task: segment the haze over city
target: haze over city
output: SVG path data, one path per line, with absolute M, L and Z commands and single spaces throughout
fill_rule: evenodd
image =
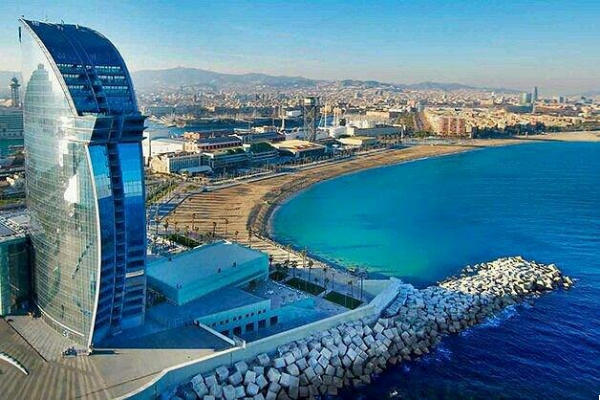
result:
M 20 69 L 19 50 L 17 39 L 17 18 L 21 16 L 51 22 L 79 23 L 105 32 L 121 50 L 132 70 L 172 68 L 178 66 L 197 67 L 220 72 L 239 73 L 261 72 L 274 75 L 301 76 L 316 79 L 357 79 L 410 84 L 424 81 L 453 82 L 479 86 L 529 90 L 534 84 L 542 88 L 542 95 L 579 94 L 600 90 L 600 53 L 593 51 L 600 39 L 596 25 L 600 12 L 600 5 L 593 1 L 464 2 L 460 1 L 383 2 L 343 1 L 285 3 L 244 1 L 220 2 L 201 2 L 186 0 L 174 2 L 147 0 L 142 7 L 137 2 L 107 1 L 90 1 L 85 8 L 93 12 L 82 12 L 81 2 L 73 0 L 60 2 L 8 0 L 0 3 L 0 70 L 16 71 Z

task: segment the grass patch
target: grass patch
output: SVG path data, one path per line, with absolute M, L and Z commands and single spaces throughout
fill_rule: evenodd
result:
M 354 309 L 360 306 L 362 302 L 351 297 L 342 294 L 338 292 L 333 291 L 325 296 L 325 299 L 332 302 L 340 305 L 350 309 Z
M 318 295 L 325 291 L 325 288 L 321 286 L 307 281 L 299 278 L 293 278 L 285 283 L 292 287 L 303 291 L 313 295 Z
M 166 236 L 166 239 L 184 246 L 189 248 L 193 248 L 199 246 L 201 243 L 197 241 L 188 237 L 178 234 L 170 234 Z
M 151 195 L 147 198 L 146 203 L 146 205 L 149 205 L 161 198 L 163 196 L 167 194 L 170 190 L 174 189 L 178 186 L 178 182 L 171 182 L 164 184 Z

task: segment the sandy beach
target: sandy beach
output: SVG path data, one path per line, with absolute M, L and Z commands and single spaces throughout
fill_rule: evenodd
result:
M 267 252 L 274 256 L 275 262 L 289 258 L 298 259 L 297 255 L 289 255 L 288 251 L 258 237 L 267 237 L 270 218 L 278 206 L 289 197 L 318 182 L 358 171 L 420 159 L 440 156 L 489 147 L 522 143 L 524 141 L 515 139 L 495 140 L 474 140 L 467 144 L 453 145 L 420 145 L 398 149 L 389 149 L 345 159 L 307 167 L 288 173 L 249 182 L 240 182 L 234 185 L 206 192 L 191 195 L 167 217 L 171 225 L 176 221 L 178 229 L 184 233 L 187 226 L 191 234 L 197 233 L 203 235 L 210 235 L 216 222 L 216 234 L 221 237 L 243 243 Z M 249 234 L 250 228 L 253 233 L 251 238 Z
M 298 255 L 292 254 L 271 242 L 261 239 L 269 237 L 268 226 L 274 212 L 286 199 L 318 182 L 367 169 L 427 158 L 440 156 L 489 147 L 519 144 L 535 141 L 600 141 L 600 132 L 562 132 L 544 135 L 523 137 L 511 139 L 477 139 L 460 144 L 444 145 L 420 145 L 397 149 L 391 149 L 355 156 L 351 158 L 307 167 L 287 173 L 252 181 L 245 181 L 211 191 L 191 195 L 167 217 L 171 223 L 175 222 L 182 233 L 188 228 L 193 235 L 196 227 L 198 234 L 210 235 L 216 222 L 216 234 L 221 237 L 252 246 L 273 255 L 276 262 L 291 258 L 299 260 Z M 252 230 L 252 238 L 248 235 Z
M 525 141 L 529 140 L 536 141 L 557 141 L 580 142 L 596 142 L 600 141 L 600 131 L 580 131 L 576 132 L 559 132 L 551 133 L 544 135 L 527 136 L 523 136 L 517 137 L 520 139 Z

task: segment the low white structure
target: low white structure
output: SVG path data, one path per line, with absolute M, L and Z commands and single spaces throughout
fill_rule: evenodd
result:
M 286 141 L 273 144 L 273 146 L 277 148 L 282 155 L 291 156 L 296 158 L 309 157 L 319 156 L 324 155 L 326 148 L 325 146 L 307 141 L 301 140 L 286 140 Z
M 201 165 L 201 155 L 197 153 L 168 153 L 151 158 L 150 166 L 153 172 L 170 174 L 174 173 L 178 173 L 182 170 L 188 170 L 202 166 Z

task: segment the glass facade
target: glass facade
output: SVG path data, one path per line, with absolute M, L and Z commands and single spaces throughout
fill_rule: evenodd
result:
M 28 259 L 28 247 L 27 238 L 24 233 L 17 233 L 9 232 L 6 236 L 0 237 L 0 315 L 4 315 L 13 314 L 26 311 L 29 302 L 30 294 L 30 271 Z M 1 225 L 0 230 L 6 230 Z
M 102 35 L 92 30 L 75 25 L 53 24 L 22 20 L 22 36 L 24 132 L 26 158 L 27 202 L 31 220 L 30 228 L 34 257 L 34 278 L 36 303 L 46 321 L 61 333 L 84 345 L 91 346 L 105 337 L 143 323 L 146 285 L 145 270 L 146 244 L 143 164 L 141 146 L 144 118 L 138 111 L 132 84 L 126 67 L 116 48 Z

